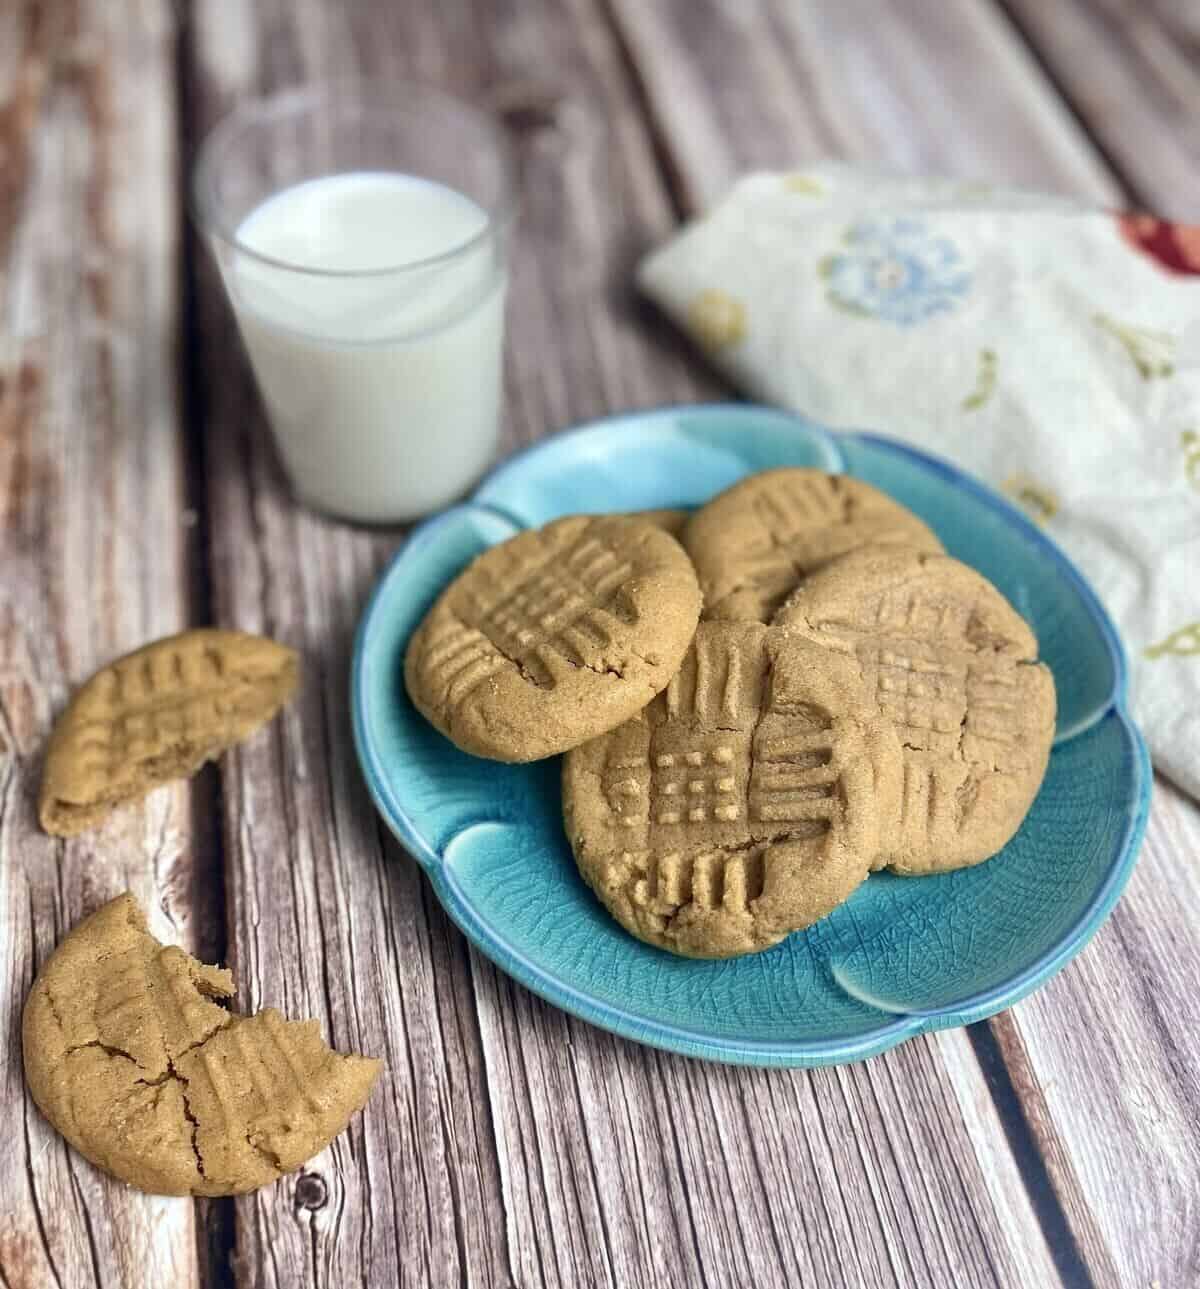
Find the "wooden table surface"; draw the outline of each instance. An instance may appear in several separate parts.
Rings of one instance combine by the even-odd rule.
[[[501,109],[519,148],[524,198],[512,281],[505,448],[607,411],[730,394],[630,291],[631,265],[747,166],[790,166],[828,154],[1037,186],[1180,217],[1200,213],[1200,8],[1191,0],[835,0],[359,0],[9,0],[0,10],[0,1011],[0,1286],[686,1286],[1077,1286],[1194,1289],[1200,1279],[1200,811],[1160,779],[1143,852],[1122,903],[1085,953],[1041,991],[991,1022],[919,1039],[857,1067],[776,1073],[701,1064],[621,1041],[541,1003],[470,949],[375,817],[353,756],[346,702],[350,640],[366,594],[403,533],[357,531],[297,509],[281,476],[215,275],[184,216],[184,176],[202,133],[239,98],[331,74],[415,75]],[[156,933],[235,969],[241,1006],[316,1017],[338,1046],[382,1055],[388,1067],[363,1116],[302,1172],[243,1199],[199,1202],[134,1194],[85,1163],[43,1121],[22,1087],[18,1017],[34,972],[69,926],[126,887],[148,906]],[[102,663],[147,639],[206,622],[267,633],[304,652],[304,687],[279,721],[217,765],[70,843],[40,834],[33,809],[45,736],[72,687]]]

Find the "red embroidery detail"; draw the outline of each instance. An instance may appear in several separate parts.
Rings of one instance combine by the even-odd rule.
[[[1200,226],[1171,223],[1146,214],[1133,212],[1118,215],[1118,225],[1121,235],[1131,246],[1152,258],[1161,266],[1172,273],[1187,275],[1200,275]]]

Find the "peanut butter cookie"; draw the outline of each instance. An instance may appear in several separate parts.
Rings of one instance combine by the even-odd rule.
[[[272,718],[295,688],[299,666],[295,652],[266,638],[230,631],[201,629],[158,640],[106,666],[80,687],[57,722],[50,741],[38,805],[40,823],[48,833],[70,837],[101,822],[115,807],[136,800],[164,782],[187,776]]]
[[[1031,629],[989,581],[951,557],[895,547],[867,547],[842,557],[811,576],[778,613],[776,624],[832,651],[858,660],[878,711],[894,723],[905,755],[900,812],[893,824],[884,828],[880,862],[901,873],[920,874],[959,868],[986,860],[1004,846],[1024,819],[1044,776],[1055,729],[1055,687],[1049,668],[1037,661],[1037,642]]]
[[[564,821],[581,873],[616,919],[638,937],[676,953],[698,957],[726,957],[761,950],[828,914],[865,879],[880,846],[878,821],[894,814],[902,760],[895,732],[875,709],[855,661],[758,622],[701,622],[692,647],[668,689],[632,721],[568,753],[563,768]]]
[[[32,1096],[46,1118],[77,1150],[102,1169],[146,1192],[167,1194],[228,1195],[255,1189],[294,1169],[325,1147],[364,1103],[382,1065],[378,1060],[332,1052],[321,1039],[316,1021],[287,1022],[270,1008],[250,1017],[231,1014],[212,1000],[233,995],[232,974],[196,961],[177,947],[164,947],[149,933],[144,914],[128,893],[113,900],[76,926],[61,942],[35,980],[23,1014],[24,1069]]]
[[[834,558],[866,543],[896,543],[935,553],[942,550],[939,540],[920,519],[877,489],[857,479],[806,468],[778,468],[746,477],[713,499],[689,518],[681,539],[696,568],[705,600],[704,617],[770,622],[775,611],[804,578]]]
[[[575,516],[521,534],[482,553],[440,596],[409,642],[405,663],[406,686],[415,705],[436,728],[467,752],[501,761],[524,762],[551,756],[615,726],[634,715],[670,682],[690,642],[699,616],[700,593],[690,561],[676,540],[645,520],[615,516]]]

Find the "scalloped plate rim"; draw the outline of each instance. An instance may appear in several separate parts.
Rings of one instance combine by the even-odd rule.
[[[462,932],[490,961],[547,1002],[619,1036],[694,1058],[765,1067],[808,1067],[841,1064],[870,1058],[920,1034],[977,1022],[1008,1008],[1050,979],[1083,949],[1109,915],[1125,887],[1138,853],[1149,811],[1152,774],[1146,745],[1127,708],[1128,667],[1118,632],[1088,582],[1056,544],[1004,496],[942,458],[873,431],[835,430],[781,409],[738,403],[671,404],[601,417],[563,431],[513,453],[482,479],[470,497],[419,524],[388,562],[370,596],[355,634],[351,666],[351,715],[355,750],[372,800],[392,834],[417,859],[431,881],[438,899]],[[503,938],[465,899],[443,855],[432,847],[393,792],[387,773],[367,732],[366,677],[373,664],[368,648],[377,616],[404,569],[441,528],[465,511],[481,512],[518,529],[524,524],[500,506],[479,498],[531,459],[560,448],[564,441],[647,421],[696,416],[729,414],[801,428],[847,464],[839,446],[846,439],[907,458],[997,510],[1048,556],[1078,591],[1110,654],[1114,680],[1108,702],[1069,734],[1072,739],[1113,716],[1131,755],[1131,800],[1122,837],[1106,875],[1078,919],[1049,950],[1015,976],[989,989],[927,1011],[902,1013],[851,1038],[766,1040],[714,1034],[643,1017],[598,1001],[541,968]],[[465,825],[442,845],[444,850],[477,823]]]

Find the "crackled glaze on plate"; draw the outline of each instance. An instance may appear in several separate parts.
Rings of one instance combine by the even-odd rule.
[[[1044,534],[1006,501],[945,463],[877,435],[833,433],[793,415],[746,404],[671,408],[618,416],[550,439],[505,463],[467,501],[418,528],[388,568],[360,625],[353,666],[353,714],[357,749],[373,798],[393,832],[421,863],[449,914],[481,950],[522,983],[564,1009],[625,1036],[697,1057],[757,1065],[824,1065],[868,1057],[920,1032],[979,1020],[1012,1004],[1064,966],[1105,920],[1126,882],[1144,829],[1151,782],[1145,747],[1125,710],[1125,665],[1115,630],[1082,578]],[[459,751],[419,717],[403,689],[403,652],[409,635],[447,581],[485,547],[563,514],[697,505],[747,473],[779,465],[807,465],[856,475],[902,501],[933,527],[950,553],[987,574],[1031,623],[1059,690],[1058,732],[1045,782],[1022,828],[996,859],[972,869],[917,879],[876,873],[832,916],[765,953],[715,963],[678,958],[633,939],[609,917],[579,877],[561,825],[558,760],[517,767],[480,760]]]

